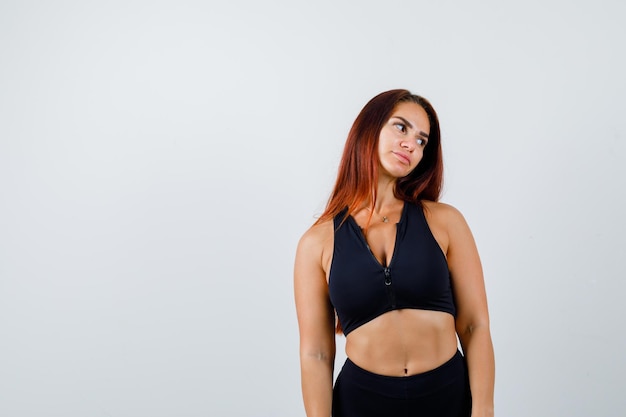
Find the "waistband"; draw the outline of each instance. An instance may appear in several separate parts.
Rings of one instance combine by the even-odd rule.
[[[389,376],[377,374],[363,369],[347,358],[338,377],[347,383],[356,384],[359,388],[394,398],[413,398],[431,394],[455,383],[464,383],[467,379],[467,372],[465,359],[458,349],[454,356],[443,364],[429,371],[409,376]]]

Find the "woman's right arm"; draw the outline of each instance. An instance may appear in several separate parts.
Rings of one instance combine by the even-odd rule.
[[[325,240],[324,225],[318,225],[306,232],[299,242],[296,254],[294,274],[294,282],[295,300],[300,336],[300,355],[302,391],[305,409],[307,417],[331,417],[333,372],[335,353],[334,312],[329,299],[328,288],[324,266],[324,244]]]

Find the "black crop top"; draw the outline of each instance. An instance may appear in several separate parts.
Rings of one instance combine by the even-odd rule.
[[[447,262],[426,221],[422,207],[405,201],[400,221],[396,226],[396,240],[392,257],[388,266],[382,265],[373,255],[360,228],[351,215],[342,223],[345,214],[345,210],[334,218],[335,233],[333,255],[329,277],[329,291],[331,301],[336,311],[345,335],[371,320],[389,311],[408,308],[441,311],[456,315],[456,310],[451,287],[450,275]]]

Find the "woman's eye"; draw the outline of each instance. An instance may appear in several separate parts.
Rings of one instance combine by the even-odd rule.
[[[425,146],[427,142],[425,139],[421,138],[417,138],[416,141],[419,146]]]
[[[406,126],[404,124],[400,123],[393,124],[397,129],[403,133],[406,133]]]

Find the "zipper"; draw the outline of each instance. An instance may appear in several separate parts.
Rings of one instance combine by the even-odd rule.
[[[385,279],[384,281],[389,302],[390,303],[392,308],[396,308],[396,303],[395,294],[392,283],[393,284],[389,267],[384,267],[384,271]]]
[[[384,280],[388,301],[392,308],[396,309],[396,301],[395,292],[393,287],[393,283],[389,266],[383,265],[374,255],[362,231],[352,216],[349,216],[349,220],[352,224],[359,237],[369,253],[374,262],[383,269],[384,275]],[[393,252],[388,265],[391,265],[395,259],[399,241],[399,224],[396,224],[396,234]],[[404,206],[401,218],[404,216],[405,207]]]
[[[390,286],[392,284],[390,271],[388,267],[385,267],[384,270],[385,280],[385,284],[386,286]]]

